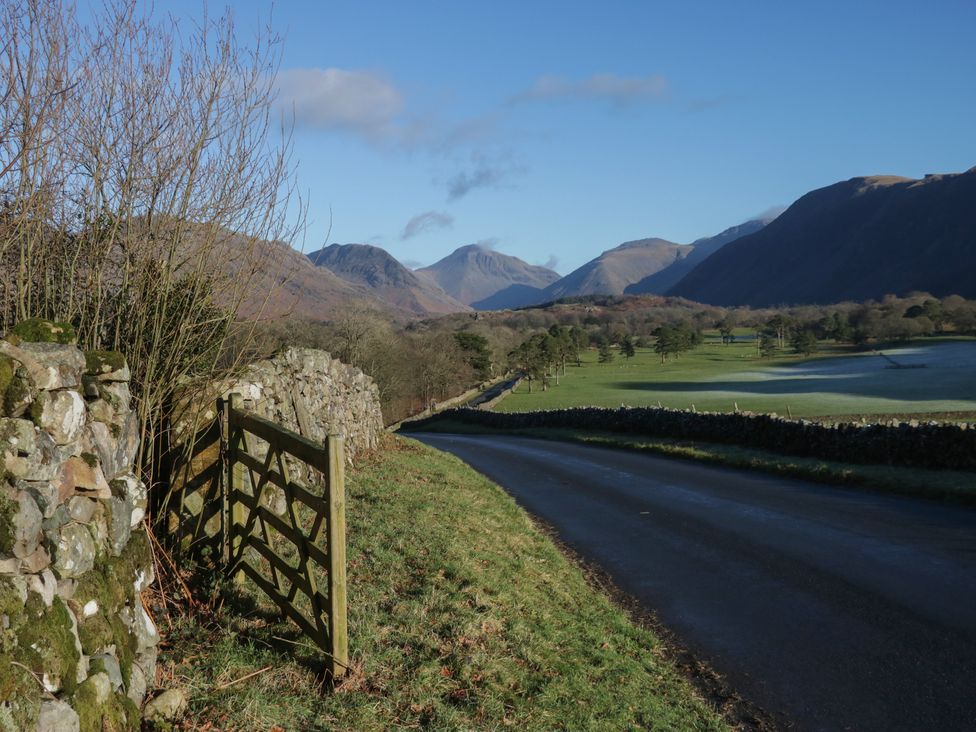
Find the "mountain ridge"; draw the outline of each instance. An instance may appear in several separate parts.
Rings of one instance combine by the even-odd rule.
[[[860,176],[807,192],[765,228],[733,241],[697,266],[666,293],[714,305],[744,305],[759,306],[875,299],[884,295],[923,291],[939,296],[954,294],[976,298],[976,221],[976,167],[963,173],[935,174],[916,179],[887,175]]]

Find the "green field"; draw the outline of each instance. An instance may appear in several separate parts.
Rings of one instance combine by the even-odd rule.
[[[559,384],[544,392],[535,387],[530,395],[525,384],[495,407],[500,411],[526,411],[583,406],[657,406],[704,411],[755,411],[797,416],[884,415],[931,414],[972,417],[976,410],[976,339],[919,341],[883,351],[902,365],[926,365],[922,368],[895,369],[878,353],[835,347],[811,359],[788,355],[759,359],[754,344],[744,341],[724,346],[714,337],[708,337],[704,345],[664,365],[651,349],[639,349],[633,359],[617,354],[612,363],[598,364],[596,350],[586,351],[581,367],[569,366]]]

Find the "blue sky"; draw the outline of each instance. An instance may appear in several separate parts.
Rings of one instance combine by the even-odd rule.
[[[857,175],[887,173],[918,177],[930,172],[958,172],[976,165],[976,4],[973,0],[914,2],[507,2],[307,2],[242,0],[232,4],[240,33],[246,37],[267,17],[286,38],[280,82],[282,107],[296,110],[295,148],[300,185],[310,202],[306,250],[315,249],[327,241],[376,243],[411,265],[429,264],[461,245],[482,241],[533,263],[547,263],[563,274],[625,240],[657,236],[686,244],[795,199],[806,191]],[[200,16],[200,2],[182,0],[155,6],[178,15]]]

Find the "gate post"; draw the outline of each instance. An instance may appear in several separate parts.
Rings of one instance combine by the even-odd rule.
[[[225,421],[228,437],[226,456],[227,464],[227,483],[228,517],[229,558],[233,581],[238,584],[244,583],[245,576],[236,565],[243,559],[243,537],[240,533],[244,525],[244,506],[237,498],[237,491],[243,490],[246,479],[244,465],[238,461],[238,452],[242,438],[242,432],[234,426],[234,411],[241,409],[243,399],[240,393],[231,393],[225,403]]]
[[[344,676],[348,667],[348,638],[346,609],[347,603],[346,569],[345,504],[344,466],[344,437],[330,434],[327,438],[328,462],[328,495],[327,542],[329,565],[328,583],[329,623],[329,641],[331,648],[331,657],[328,663],[333,678]]]

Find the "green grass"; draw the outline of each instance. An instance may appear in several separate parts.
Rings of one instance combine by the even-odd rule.
[[[220,610],[214,623],[185,619],[170,631],[161,664],[162,677],[190,689],[192,714],[185,728],[202,730],[209,721],[220,729],[267,730],[276,724],[288,730],[379,730],[415,728],[429,730],[718,730],[728,728],[698,697],[668,662],[659,640],[588,585],[581,570],[570,562],[503,491],[453,457],[403,438],[390,437],[376,457],[350,475],[348,485],[350,631],[353,672],[333,693],[318,694],[311,662],[317,657],[289,625],[273,619],[247,589]],[[267,667],[271,668],[248,680],[219,691],[215,687]]]
[[[881,356],[832,345],[813,359],[784,354],[767,360],[756,357],[754,344],[742,341],[725,346],[710,337],[704,345],[666,364],[650,349],[639,349],[635,357],[628,359],[618,354],[611,364],[598,364],[596,351],[585,352],[582,367],[569,366],[559,384],[544,392],[535,387],[530,395],[525,384],[495,407],[499,411],[530,411],[581,406],[657,406],[704,411],[735,411],[772,412],[799,417],[944,414],[951,418],[972,419],[976,414],[976,341],[969,339],[919,341],[899,348],[926,349],[922,352],[903,356],[895,349],[883,349],[905,363],[926,363],[926,369],[889,369]]]
[[[626,435],[571,429],[534,428],[500,430],[469,424],[447,418],[424,426],[424,431],[457,434],[496,434],[519,435],[631,450],[749,470],[756,470],[772,474],[830,484],[854,487],[969,505],[976,505],[976,475],[964,471],[934,470],[884,465],[864,465],[787,455],[752,448],[696,441]]]

